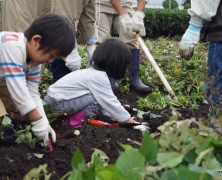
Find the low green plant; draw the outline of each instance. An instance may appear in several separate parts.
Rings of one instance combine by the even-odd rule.
[[[204,89],[207,69],[206,64],[206,60],[207,44],[201,44],[197,45],[195,53],[192,59],[188,61],[184,59],[180,58],[178,51],[178,41],[171,39],[164,38],[160,38],[157,40],[149,40],[145,41],[146,45],[156,61],[173,90],[177,96],[177,101],[170,98],[167,91],[164,86],[148,59],[143,62],[140,67],[140,72],[142,80],[147,84],[151,84],[154,88],[154,91],[145,98],[141,98],[137,101],[139,108],[152,109],[159,109],[159,110],[171,107],[190,107],[193,109],[198,109],[201,104],[205,103],[205,94]]]
[[[72,170],[63,176],[61,180],[67,179],[70,180],[76,179],[80,180],[87,179],[112,180],[110,179],[121,180],[132,180],[153,179],[157,180],[162,179],[166,180],[177,179],[192,177],[191,179],[203,179],[207,180],[214,179],[220,179],[220,172],[222,168],[222,149],[221,138],[217,136],[211,128],[207,128],[203,126],[194,119],[189,119],[182,121],[171,121],[167,122],[158,128],[161,133],[155,133],[150,135],[146,132],[144,132],[141,144],[138,148],[133,147],[130,145],[121,145],[123,149],[115,164],[108,164],[108,158],[105,153],[97,149],[96,148],[92,155],[91,162],[86,163],[83,155],[80,150],[76,150],[71,161]],[[29,173],[29,177],[37,177],[36,172],[41,172],[35,168],[35,174],[32,169]],[[35,176],[31,174],[32,171],[35,175]],[[44,172],[48,172],[45,169]]]

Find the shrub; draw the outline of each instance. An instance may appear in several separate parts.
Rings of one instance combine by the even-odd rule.
[[[174,9],[178,8],[178,4],[176,0],[171,0],[171,5],[169,4],[170,2],[170,0],[165,0],[162,5],[163,5],[164,9]]]
[[[190,17],[187,12],[186,10],[181,10],[175,9],[171,10],[167,9],[150,9],[146,8],[144,12],[145,12],[144,25],[145,23],[146,34],[145,38],[156,38],[162,36],[169,36],[182,35],[185,31],[187,28]]]

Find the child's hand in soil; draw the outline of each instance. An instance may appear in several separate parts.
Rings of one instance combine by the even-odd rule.
[[[139,122],[135,121],[135,118],[134,117],[130,117],[129,119],[123,122],[124,123],[132,123],[141,124]]]

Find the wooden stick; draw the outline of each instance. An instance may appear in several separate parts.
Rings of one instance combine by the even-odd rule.
[[[135,37],[137,40],[142,49],[146,56],[149,60],[152,66],[157,73],[165,87],[173,99],[177,100],[177,98],[174,92],[166,79],[156,62],[151,54],[148,49],[141,37],[140,38],[139,34],[136,34]]]

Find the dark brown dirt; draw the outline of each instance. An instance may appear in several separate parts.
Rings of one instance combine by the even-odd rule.
[[[120,144],[130,144],[135,147],[137,147],[137,145],[128,139],[141,142],[142,136],[140,131],[127,128],[98,127],[87,124],[85,121],[80,129],[80,135],[74,135],[74,131],[71,127],[63,125],[62,127],[60,122],[53,126],[57,134],[57,142],[54,146],[54,151],[50,153],[48,149],[43,149],[38,146],[33,150],[29,149],[25,144],[16,144],[13,140],[9,141],[0,140],[0,179],[4,180],[8,179],[13,180],[18,180],[23,179],[24,175],[31,169],[43,164],[48,164],[48,171],[53,174],[51,179],[59,179],[71,170],[71,158],[75,150],[79,148],[82,152],[85,158],[86,162],[90,162],[94,148],[100,149],[106,153],[109,158],[109,163],[115,163],[115,162],[122,150]],[[171,110],[167,110],[163,111],[155,111],[154,114],[162,114],[161,118],[150,119],[150,116],[144,116],[143,121],[148,122],[152,132],[157,131],[157,127],[165,122],[171,114]],[[177,110],[182,114],[181,120],[195,116],[197,120],[200,117],[207,117],[208,107],[203,105],[200,110],[192,112],[189,108]],[[133,114],[132,108],[136,107],[136,99],[142,95],[140,95],[132,91],[128,94],[116,93],[122,103],[130,105],[129,112]],[[34,153],[44,154],[43,158],[37,158]],[[102,121],[102,117],[98,116]]]

